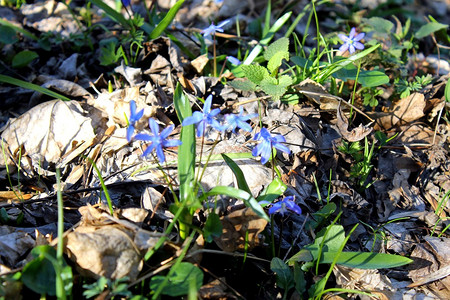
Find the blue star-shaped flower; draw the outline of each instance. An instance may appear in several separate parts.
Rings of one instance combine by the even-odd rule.
[[[215,35],[216,32],[224,32],[224,30],[222,27],[230,22],[230,20],[225,20],[218,24],[217,26],[213,23],[208,27],[201,31],[202,35],[205,37],[212,35]]]
[[[131,2],[131,0],[121,0],[122,4],[125,6],[129,6]]]
[[[302,212],[301,208],[296,204],[294,200],[294,196],[288,196],[276,203],[270,208],[268,213],[271,215],[275,213],[281,213],[282,216],[289,210],[300,215]]]
[[[129,124],[127,129],[127,133],[126,136],[128,141],[131,141],[133,133],[134,133],[135,127],[134,127],[137,121],[142,117],[144,113],[144,109],[143,109],[138,112],[136,112],[137,106],[136,107],[136,102],[133,100],[131,100],[130,103],[130,116],[128,120]]]
[[[182,123],[182,126],[192,125],[193,124],[197,124],[197,137],[203,136],[207,125],[211,125],[214,128],[219,131],[224,131],[223,127],[219,123],[214,117],[221,112],[219,108],[211,110],[212,100],[212,94],[206,98],[203,108],[203,112],[195,111],[192,116],[185,118]]]
[[[361,50],[364,49],[364,45],[360,42],[359,41],[364,38],[365,34],[366,33],[360,33],[355,36],[357,30],[353,27],[350,32],[349,36],[343,35],[345,34],[338,34],[338,37],[345,43],[338,49],[342,52],[349,50],[349,53],[352,54],[356,51],[355,49]]]
[[[255,135],[254,140],[262,141],[252,150],[252,156],[261,156],[261,163],[264,164],[271,158],[272,152],[272,146],[279,150],[288,154],[290,154],[289,148],[280,143],[286,142],[284,136],[280,135],[271,135],[266,128],[262,128],[260,132]]]
[[[142,156],[146,156],[155,149],[159,161],[162,163],[165,161],[165,156],[163,151],[163,147],[175,147],[181,145],[181,141],[172,139],[173,140],[167,140],[167,137],[170,135],[174,128],[174,124],[162,130],[160,134],[159,127],[156,121],[151,117],[149,120],[149,125],[152,135],[144,134],[138,134],[134,137],[138,140],[149,141],[151,143],[144,152]]]
[[[251,127],[246,121],[259,115],[255,113],[244,116],[243,113],[243,108],[241,105],[239,115],[233,114],[227,114],[225,117],[226,123],[223,128],[225,130],[232,130],[235,134],[236,132],[236,128],[239,128],[245,131],[249,132],[253,131]]]

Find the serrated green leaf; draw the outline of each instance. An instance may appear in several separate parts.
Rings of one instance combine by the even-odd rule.
[[[394,25],[393,23],[383,18],[377,17],[373,17],[369,19],[368,18],[367,23],[373,27],[376,32],[383,33],[390,33]]]
[[[270,44],[264,54],[264,58],[268,61],[274,56],[281,52],[282,53],[287,53],[287,56],[289,56],[289,39],[285,37],[283,37],[274,42]]]
[[[282,61],[284,58],[287,62],[289,59],[289,53],[287,52],[277,52],[272,56],[268,62],[267,68],[268,68],[271,73],[272,73],[280,67],[282,63]]]
[[[171,268],[175,268],[174,272],[169,278],[170,284],[167,284],[163,289],[161,293],[173,297],[179,297],[185,295],[187,295],[191,286],[191,282],[194,281],[194,286],[198,292],[203,283],[203,272],[197,267],[190,263],[186,262],[182,262],[178,265],[175,265]],[[150,281],[150,289],[155,290],[164,282],[165,278],[164,276],[158,276],[160,275],[152,277]]]
[[[443,24],[436,22],[431,22],[424,25],[415,33],[415,37],[418,39],[424,38],[425,37],[435,32],[448,27],[448,25],[447,24]]]
[[[251,194],[251,192],[244,175],[242,171],[238,165],[229,157],[225,154],[221,154],[224,160],[233,172],[236,178],[239,189],[243,190]]]
[[[274,257],[271,262],[270,267],[273,272],[276,273],[276,278],[277,286],[285,290],[288,290],[294,286],[294,280],[293,275],[291,270],[280,258],[276,257]]]
[[[249,80],[244,78],[245,79],[235,79],[229,83],[231,86],[239,90],[246,91],[252,91],[256,90],[257,87],[256,84],[255,84]]]
[[[288,75],[283,75],[278,78],[278,85],[285,87],[287,87],[293,84],[293,82],[292,78]]]
[[[12,62],[12,67],[16,68],[20,68],[28,66],[33,60],[39,57],[39,56],[36,52],[27,50],[25,50],[18,53],[13,57]]]
[[[292,78],[291,80],[289,76],[285,75],[280,77],[280,79],[283,78],[281,83],[281,85],[277,79],[272,77],[268,77],[261,81],[260,86],[263,91],[270,96],[275,100],[281,99],[279,98],[284,95],[287,90],[286,88],[289,84],[289,80],[292,84]],[[284,78],[286,77],[290,79]]]
[[[262,82],[261,81],[270,76],[268,70],[264,67],[261,66],[257,64],[254,64],[250,65],[246,65],[242,66],[242,69],[245,74],[246,78],[247,78],[252,82],[257,85],[258,85]]]

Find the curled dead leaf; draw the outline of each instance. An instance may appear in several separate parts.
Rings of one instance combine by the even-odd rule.
[[[337,126],[339,130],[339,131],[343,138],[350,142],[357,142],[363,139],[367,136],[372,132],[373,128],[365,126],[364,127],[361,123],[357,128],[355,128],[350,131],[348,131],[348,125],[349,127],[348,121],[343,112],[339,104],[338,108],[337,109]]]
[[[221,218],[223,228],[223,232],[221,236],[214,239],[218,246],[225,252],[244,251],[246,243],[249,251],[260,244],[261,240],[259,236],[266,226],[268,222],[260,217],[250,208],[247,208],[235,211],[226,216]]]

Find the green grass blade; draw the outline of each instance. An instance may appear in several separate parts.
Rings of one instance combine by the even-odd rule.
[[[222,156],[224,160],[231,169],[236,177],[239,189],[243,190],[251,194],[251,192],[244,175],[242,171],[238,165],[228,156],[226,154],[222,154]]]
[[[155,39],[159,37],[167,27],[168,27],[175,17],[178,11],[181,7],[185,0],[180,0],[175,3],[175,4],[169,11],[163,19],[156,27],[152,32],[149,37],[151,39]]]
[[[249,193],[243,190],[242,190],[227,186],[216,186],[208,192],[202,195],[201,199],[204,200],[210,196],[221,195],[225,195],[230,197],[239,199],[243,200],[247,207],[251,207],[258,216],[268,221],[269,222],[270,220],[262,207],[254,197]]]
[[[0,82],[3,82],[18,86],[27,89],[33,90],[40,93],[45,94],[58,99],[65,101],[70,101],[72,100],[58,93],[54,92],[50,90],[34,84],[24,81],[8,76],[4,75],[0,75]]]
[[[257,202],[266,201],[270,203],[272,202],[286,191],[287,187],[285,183],[278,177],[276,177],[263,191],[257,198]]]
[[[101,0],[90,0],[91,2],[97,6],[105,11],[107,15],[113,19],[115,21],[119,23],[123,26],[128,29],[130,28],[130,24],[129,23],[122,14],[121,14],[112,8]]]

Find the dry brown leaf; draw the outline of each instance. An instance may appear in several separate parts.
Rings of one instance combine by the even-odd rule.
[[[357,142],[363,139],[367,136],[372,132],[373,128],[365,126],[364,127],[361,123],[357,128],[355,128],[350,131],[348,131],[348,125],[349,127],[348,121],[341,108],[339,103],[339,105],[337,109],[337,126],[339,130],[339,131],[343,138],[350,142]]]
[[[17,264],[25,254],[31,250],[35,246],[35,242],[33,238],[28,234],[24,232],[13,227],[8,226],[4,225],[5,226],[0,226],[0,251],[1,255],[0,259],[0,263],[7,266],[11,268],[17,267]]]
[[[366,291],[377,291],[383,297],[380,299],[390,299],[386,294],[391,294],[395,290],[389,278],[385,275],[380,274],[379,270],[371,270],[352,268],[337,265],[332,269],[336,277],[336,280],[340,287],[347,289],[352,289]]]
[[[310,79],[306,79],[294,87],[295,89],[306,96],[310,100],[311,100],[320,105],[321,110],[335,110],[343,99],[339,97],[329,94],[324,87],[320,84]]]
[[[221,236],[214,239],[218,246],[225,252],[244,251],[247,243],[248,251],[249,251],[260,244],[260,238],[259,236],[266,226],[268,222],[260,217],[250,208],[247,208],[235,211],[224,217],[221,217],[221,221],[223,228],[223,232]],[[248,240],[246,237],[248,232]]]
[[[414,93],[409,96],[405,98],[401,99],[395,103],[390,112],[386,113],[381,113],[371,114],[376,119],[375,130],[386,130],[391,128],[395,126],[403,125],[419,119],[425,115],[424,111],[426,104],[425,98],[423,94],[419,93]]]
[[[45,170],[50,163],[57,163],[66,152],[72,150],[73,145],[80,145],[95,138],[94,130],[91,119],[85,116],[84,111],[79,103],[75,101],[69,101],[53,100],[36,106],[31,109],[18,118],[12,121],[3,132],[1,136],[11,153],[15,153],[20,147],[24,147],[22,154],[31,157],[33,166],[37,168],[43,167]],[[0,157],[0,165],[10,164],[10,161],[5,162],[2,155]]]
[[[81,226],[68,234],[65,238],[65,245],[66,253],[72,261],[76,263],[81,274],[89,277],[98,278],[103,276],[112,279],[118,279],[127,276],[132,280],[136,279],[143,265],[139,251],[133,240],[133,233],[129,230],[117,225],[96,227],[90,226]]]
[[[223,283],[225,282],[225,278],[220,278],[212,281],[207,284],[203,285],[198,292],[200,297],[200,299],[212,299],[217,300],[236,299],[238,298],[234,295],[230,293],[226,292],[227,288],[227,286]]]

